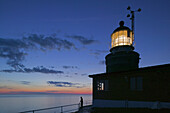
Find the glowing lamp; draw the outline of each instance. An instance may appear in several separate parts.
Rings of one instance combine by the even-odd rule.
[[[132,45],[134,40],[132,30],[131,31],[128,27],[124,26],[124,22],[122,21],[119,23],[120,27],[119,27],[115,30],[114,31],[111,36],[111,41],[112,39],[111,44],[111,46],[112,48],[118,46],[123,46],[127,45],[131,46]]]

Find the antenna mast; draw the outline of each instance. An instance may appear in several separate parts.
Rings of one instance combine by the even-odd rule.
[[[132,7],[128,6],[127,10],[131,11],[129,12],[131,13],[126,16],[129,17],[130,17],[131,23],[132,34],[133,40],[134,42],[134,22],[135,14],[134,16],[135,12],[140,12],[141,11],[140,7],[138,10],[131,10],[131,8]]]

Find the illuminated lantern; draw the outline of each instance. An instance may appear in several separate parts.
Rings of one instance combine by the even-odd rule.
[[[107,73],[119,71],[125,71],[134,69],[138,68],[139,60],[139,55],[138,53],[134,51],[133,42],[134,42],[134,38],[132,30],[125,26],[123,21],[122,21],[118,24],[121,26],[116,29],[115,29],[111,35],[111,46],[112,48],[110,50],[111,53],[110,53],[105,57],[106,61],[106,71]]]
[[[134,39],[132,35],[132,31],[127,27],[124,26],[124,22],[122,21],[118,24],[120,24],[120,28],[119,26],[116,30],[115,29],[111,36],[112,41],[111,44],[112,48],[118,46],[129,45],[130,47],[133,43]]]

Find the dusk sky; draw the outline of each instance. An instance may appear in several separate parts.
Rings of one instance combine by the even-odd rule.
[[[140,55],[141,60],[138,66],[143,67],[170,63],[170,6],[170,0],[0,0],[0,94],[41,94],[48,93],[67,93],[90,94],[92,91],[92,81],[88,76],[89,74],[104,73],[106,69],[104,64],[105,56],[109,53],[111,42],[111,34],[119,25],[119,21],[123,20],[125,22],[125,26],[131,27],[131,20],[125,16],[129,13],[126,7],[131,6],[132,10],[142,9],[140,13],[135,13],[135,49]]]

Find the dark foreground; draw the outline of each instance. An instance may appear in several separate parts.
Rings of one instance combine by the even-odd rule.
[[[105,109],[95,108],[97,109],[93,109],[92,112],[89,113],[170,113],[170,109],[158,109],[160,110],[156,109],[143,109],[137,108],[139,109],[135,108],[137,109],[132,109],[128,108],[130,109],[125,108],[119,109],[121,108],[113,108],[115,109],[111,108],[103,108]]]
[[[170,109],[144,109],[136,108],[132,109],[128,108],[92,108],[92,106],[86,106],[84,107],[77,112],[74,113],[170,113]]]

